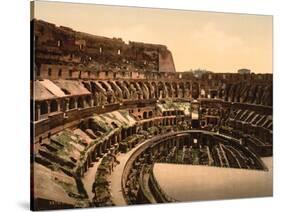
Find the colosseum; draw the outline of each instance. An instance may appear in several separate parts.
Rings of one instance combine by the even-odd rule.
[[[255,74],[244,68],[234,73],[215,73],[201,70],[185,72],[176,72],[171,50],[164,45],[135,42],[125,42],[119,38],[110,38],[79,32],[73,29],[34,19],[31,23],[32,39],[34,53],[32,57],[31,102],[32,115],[31,120],[31,198],[33,210],[111,206],[189,201],[246,197],[272,196],[272,130],[273,126],[272,107],[272,84],[273,78],[272,74]]]

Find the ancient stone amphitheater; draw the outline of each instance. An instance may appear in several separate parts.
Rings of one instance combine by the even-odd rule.
[[[271,168],[265,164],[263,158],[272,156],[272,74],[191,72],[176,72],[172,55],[166,46],[134,42],[126,43],[119,38],[108,38],[75,31],[71,29],[34,19],[31,23],[33,35],[32,39],[34,50],[32,61],[34,65],[31,82],[31,104],[33,113],[31,119],[31,173],[33,209],[50,209],[106,206],[151,203],[160,203],[181,201],[167,191],[164,184],[160,182],[155,173],[155,166],[172,164],[187,167],[200,167],[202,171],[210,169],[259,173],[269,173]],[[192,196],[192,189],[182,188]],[[175,183],[177,174],[171,172]]]

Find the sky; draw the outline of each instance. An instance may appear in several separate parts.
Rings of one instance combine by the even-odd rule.
[[[204,69],[215,72],[236,72],[241,68],[246,68],[256,73],[272,73],[272,30],[273,20],[273,16],[207,12],[145,8],[129,7],[105,6],[101,5],[37,1],[35,2],[34,17],[57,25],[70,27],[74,30],[107,37],[111,38],[115,37],[122,38],[125,42],[134,41],[161,44],[166,45],[173,55],[175,66],[177,71],[187,71],[191,69]]]

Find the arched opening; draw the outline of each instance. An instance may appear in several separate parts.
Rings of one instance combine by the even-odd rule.
[[[148,118],[147,113],[148,112],[144,112],[143,114],[143,118],[146,119]]]
[[[157,86],[155,82],[152,82],[151,84],[153,92],[154,92],[154,98],[157,98],[157,100],[159,96],[158,95],[158,91]]]
[[[74,98],[70,98],[69,103],[69,109],[74,109],[75,107],[75,99]]]
[[[174,97],[176,97],[177,99],[178,95],[178,88],[176,83],[174,81],[172,84],[172,90]]]
[[[168,93],[168,97],[172,98],[173,97],[174,97],[172,85],[171,84],[166,82],[165,85],[165,86],[167,89]]]
[[[79,97],[78,100],[78,108],[84,108],[84,101],[82,97]]]
[[[52,69],[50,68],[48,68],[48,76],[51,76],[52,74]]]
[[[48,113],[48,105],[46,101],[44,101],[40,103],[40,113],[43,115]]]
[[[91,96],[87,96],[85,100],[85,104],[87,104],[84,106],[90,107],[91,105]]]
[[[38,68],[35,68],[36,71],[36,75],[39,76],[41,75],[40,71],[40,67],[36,67]]]
[[[199,88],[199,84],[195,82],[195,83],[192,84],[192,98],[197,99],[199,96],[199,91],[200,93]]]
[[[161,82],[159,82],[158,87],[158,91],[157,96],[159,99],[167,97],[166,96],[166,95],[163,83]]]
[[[58,111],[58,104],[56,100],[52,100],[50,104],[50,112],[54,112]]]
[[[62,75],[62,69],[60,67],[58,74],[59,77],[63,76]]]
[[[179,91],[180,89],[179,93],[179,97],[181,98],[184,98],[185,94],[184,82],[183,84],[182,81],[179,85]]]

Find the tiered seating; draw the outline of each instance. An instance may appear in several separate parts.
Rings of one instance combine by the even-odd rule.
[[[262,156],[267,156],[272,155],[272,128],[273,124],[272,119],[272,115],[266,115],[250,110],[235,109],[230,112],[229,117],[225,120],[224,125],[220,126],[220,133],[228,134],[230,136],[240,139],[242,139],[245,144],[251,148],[258,154]]]

